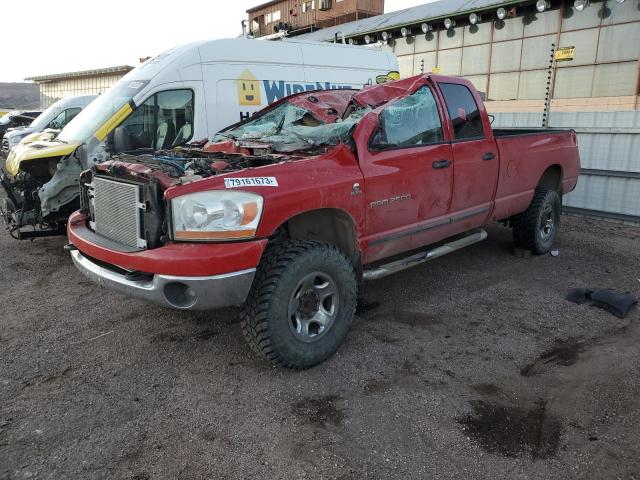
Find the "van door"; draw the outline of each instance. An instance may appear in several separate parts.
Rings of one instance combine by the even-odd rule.
[[[366,231],[367,251],[365,262],[370,262],[425,245],[443,236],[442,230],[447,228],[453,178],[451,145],[446,141],[442,126],[443,114],[430,87],[425,85],[412,94],[393,103],[379,114],[379,128],[372,135],[367,149],[358,153],[365,180],[364,190],[366,201]]]

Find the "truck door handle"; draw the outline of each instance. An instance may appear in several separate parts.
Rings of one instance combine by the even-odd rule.
[[[439,169],[446,168],[450,166],[451,162],[450,160],[442,159],[440,160],[434,161],[431,166],[435,169]]]
[[[495,158],[495,153],[491,152],[488,152],[483,154],[483,160],[491,160]]]

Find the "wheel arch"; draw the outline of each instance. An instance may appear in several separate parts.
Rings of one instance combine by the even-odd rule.
[[[299,213],[283,222],[275,231],[270,240],[274,241],[283,238],[314,240],[332,244],[339,248],[350,260],[359,274],[361,270],[361,255],[356,227],[356,223],[351,215],[343,209],[335,208],[322,208]]]
[[[537,184],[537,188],[544,188],[556,190],[561,197],[562,195],[562,188],[563,170],[561,165],[557,164],[553,164],[546,169],[541,176]]]

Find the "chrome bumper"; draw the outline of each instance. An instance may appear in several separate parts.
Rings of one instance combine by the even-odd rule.
[[[152,302],[165,307],[183,310],[212,310],[224,307],[239,305],[245,301],[251,287],[255,273],[255,269],[249,269],[220,275],[203,277],[182,277],[156,274],[142,279],[129,279],[126,275],[102,266],[92,261],[77,250],[72,250],[71,255],[75,266],[88,278],[101,286],[111,289],[128,296]]]

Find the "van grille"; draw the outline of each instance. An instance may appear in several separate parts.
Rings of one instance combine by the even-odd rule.
[[[136,248],[145,247],[146,243],[141,237],[140,232],[141,216],[140,189],[138,185],[110,180],[96,177],[93,182],[93,218],[92,227],[96,233],[120,243]]]

